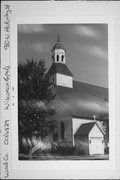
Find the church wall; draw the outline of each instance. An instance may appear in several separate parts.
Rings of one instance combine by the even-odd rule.
[[[60,74],[57,73],[56,76],[56,84],[61,86],[70,87],[68,88],[73,88],[73,77],[68,76]]]
[[[68,145],[72,146],[73,142],[71,141],[73,141],[72,136],[72,121],[68,121],[67,123],[66,121],[66,139],[68,143]]]

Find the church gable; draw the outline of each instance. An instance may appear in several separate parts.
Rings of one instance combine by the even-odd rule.
[[[61,86],[63,86],[71,88],[73,87],[73,81],[72,77],[65,75],[64,75],[57,73],[56,76],[56,85]]]

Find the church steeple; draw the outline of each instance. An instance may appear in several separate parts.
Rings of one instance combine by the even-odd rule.
[[[52,58],[53,62],[48,72],[48,73],[51,77],[51,81],[55,83],[54,84],[58,86],[62,86],[70,88],[73,88],[73,75],[69,69],[66,64],[66,60],[65,55],[66,55],[66,51],[64,47],[61,42],[60,36],[58,33],[57,40],[56,44],[53,47],[51,51],[52,53]]]
[[[52,51],[52,57],[53,63],[60,63],[65,64],[66,62],[65,53],[66,51],[64,47],[61,42],[59,33],[57,37],[57,42],[56,43],[53,47],[51,51]]]

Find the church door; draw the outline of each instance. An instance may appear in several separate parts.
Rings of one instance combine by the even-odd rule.
[[[104,146],[102,142],[102,138],[93,138],[91,139],[90,150],[90,155],[99,154],[104,154]]]

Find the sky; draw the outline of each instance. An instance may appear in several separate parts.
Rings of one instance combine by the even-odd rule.
[[[18,64],[22,64],[26,63],[27,59],[31,60],[32,58],[36,61],[43,59],[45,60],[47,69],[49,69],[52,63],[52,56],[51,51],[52,47],[56,44],[57,40],[57,34],[59,34],[61,42],[66,50],[66,64],[71,71],[73,75],[75,80],[104,87],[108,87],[108,28],[107,24],[19,24],[18,27]]]

